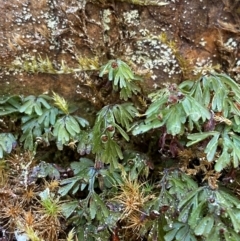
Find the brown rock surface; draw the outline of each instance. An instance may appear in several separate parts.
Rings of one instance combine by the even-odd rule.
[[[163,6],[153,5],[141,5],[118,1],[92,0],[79,1],[59,0],[14,0],[10,1],[2,0],[0,7],[0,22],[1,94],[37,94],[54,91],[68,98],[78,99],[88,95],[88,90],[85,85],[87,81],[99,81],[97,70],[81,71],[77,58],[92,58],[97,55],[99,65],[106,63],[109,59],[120,58],[132,64],[137,72],[152,72],[146,79],[145,83],[149,89],[160,85],[164,82],[179,82],[187,78],[192,78],[202,71],[202,67],[207,67],[219,64],[220,68],[239,80],[240,57],[239,48],[240,35],[239,22],[240,2],[232,0],[165,0],[155,2]],[[40,56],[44,61],[48,57],[56,73],[52,73],[47,68],[31,71],[30,66],[34,60],[39,60]],[[149,1],[138,0],[138,3],[145,3]],[[75,69],[70,71],[69,67]],[[63,71],[63,66],[67,66]]]

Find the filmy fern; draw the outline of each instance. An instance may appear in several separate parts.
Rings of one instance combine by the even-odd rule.
[[[125,103],[123,104],[119,104],[111,106],[105,106],[98,114],[95,124],[93,128],[93,152],[97,154],[102,161],[106,163],[111,163],[114,167],[118,167],[117,160],[119,159],[123,159],[123,154],[118,140],[116,135],[117,131],[126,141],[129,141],[129,136],[126,131],[130,128],[130,125],[134,118],[137,112],[136,108],[130,103]]]
[[[7,154],[11,153],[12,149],[14,149],[14,146],[15,148],[17,141],[16,143],[16,138],[10,133],[0,133],[0,159],[4,157],[2,156],[7,153]]]
[[[227,166],[232,163],[235,168],[239,165],[240,155],[239,149],[240,145],[239,127],[240,121],[240,86],[228,76],[224,74],[219,74],[214,72],[201,77],[196,81],[184,81],[179,87],[174,84],[167,85],[167,87],[149,95],[152,103],[148,108],[145,114],[146,118],[143,122],[137,123],[133,129],[133,134],[136,135],[147,132],[152,129],[156,129],[162,127],[166,127],[166,133],[175,136],[182,136],[186,135],[189,140],[185,146],[190,146],[211,138],[204,150],[206,157],[209,162],[216,161],[215,168],[216,171],[221,171]]]
[[[133,130],[133,134],[136,135],[149,131],[149,130],[158,128],[166,125],[167,133],[174,136],[183,134],[185,126],[188,125],[190,131],[192,131],[194,127],[199,129],[201,124],[211,117],[209,110],[205,107],[199,104],[197,100],[196,100],[190,96],[184,94],[175,84],[171,84],[165,88],[161,89],[155,93],[150,94],[149,97],[151,99],[152,103],[148,108],[145,114],[147,119],[141,123],[137,123],[136,127]]]
[[[240,211],[240,207],[239,200],[230,193],[223,189],[212,189],[208,186],[203,186],[197,187],[195,183],[188,177],[184,174],[178,171],[174,171],[172,172],[166,172],[163,178],[162,187],[164,190],[161,194],[161,199],[162,205],[168,206],[175,202],[176,208],[179,212],[179,215],[174,219],[171,217],[176,210],[169,208],[165,215],[171,219],[167,219],[168,223],[165,227],[166,234],[165,237],[165,241],[182,240],[197,240],[196,236],[201,237],[205,240],[209,241],[214,240],[222,240],[221,237],[224,236],[225,240],[239,240],[240,236],[239,237],[240,223],[238,218]],[[185,190],[185,194],[181,196],[184,188]],[[166,186],[166,181],[169,181],[167,189]]]
[[[111,60],[100,68],[100,73],[99,75],[101,78],[104,74],[108,74],[108,80],[113,82],[113,89],[116,91],[120,90],[120,98],[126,100],[131,97],[133,93],[136,94],[140,92],[140,88],[137,83],[136,81],[141,80],[141,78],[140,77],[135,75],[130,68],[126,63],[118,59],[116,60]]]

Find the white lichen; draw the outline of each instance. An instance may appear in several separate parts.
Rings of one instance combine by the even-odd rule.
[[[237,41],[232,38],[229,38],[225,44],[224,42],[224,46],[230,50],[234,50],[237,46],[238,42],[237,44]]]
[[[132,61],[138,64],[140,64],[145,68],[151,70],[160,70],[167,74],[170,79],[173,75],[181,73],[180,66],[179,68],[178,62],[175,55],[173,51],[167,44],[162,42],[157,36],[152,36],[149,31],[150,30],[145,29],[141,29],[139,32],[141,33],[143,38],[142,39],[137,41],[136,44],[136,50],[134,51],[134,55],[132,55],[131,60]],[[154,76],[152,79],[155,80]]]
[[[102,16],[103,27],[104,31],[106,31],[110,30],[110,28],[109,24],[111,21],[110,17],[108,16],[111,16],[111,11],[109,9],[105,9],[104,11],[103,9]]]
[[[138,26],[140,24],[139,19],[139,15],[138,10],[131,10],[133,11],[125,12],[123,13],[124,21],[127,24],[131,26]]]

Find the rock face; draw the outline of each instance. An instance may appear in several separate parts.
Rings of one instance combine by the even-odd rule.
[[[236,80],[240,80],[240,54],[239,50],[240,34],[239,24],[240,2],[232,0],[135,0],[116,1],[96,0],[34,0],[30,1],[18,0],[3,0],[0,9],[0,22],[1,94],[37,94],[54,91],[70,99],[90,98],[93,94],[88,88],[89,82],[98,83],[102,81],[98,76],[98,68],[111,59],[119,58],[125,61],[139,74],[145,74],[145,86],[150,89],[155,88],[166,82],[179,82],[187,78],[196,78],[198,74],[215,66],[231,74]],[[100,84],[96,86],[101,88]]]

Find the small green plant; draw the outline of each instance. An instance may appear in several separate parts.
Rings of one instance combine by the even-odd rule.
[[[19,112],[24,114],[21,119],[22,123],[22,127],[21,128],[23,132],[20,139],[21,142],[24,142],[24,148],[26,149],[33,150],[34,146],[35,138],[40,137],[42,136],[44,132],[48,129],[55,119],[57,114],[57,110],[55,109],[51,109],[50,103],[46,102],[50,100],[49,96],[44,95],[42,95],[38,97],[33,96],[29,96],[25,98],[22,98],[22,104],[19,109]]]
[[[137,123],[133,130],[133,134],[136,135],[146,132],[152,129],[157,129],[161,127],[166,127],[166,133],[178,139],[185,136],[189,141],[185,144],[188,147],[212,137],[204,147],[204,152],[209,162],[216,161],[215,170],[219,172],[232,163],[235,168],[237,167],[240,159],[239,146],[240,140],[239,134],[240,113],[239,106],[240,94],[239,85],[232,80],[231,78],[224,74],[210,73],[194,81],[184,81],[179,87],[173,84],[167,86],[167,87],[149,95],[152,103],[148,108],[145,114],[146,118],[143,122]]]
[[[65,219],[74,229],[78,240],[94,241],[99,238],[104,241],[118,239],[122,236],[126,239],[135,241],[139,239],[172,241],[177,240],[203,241],[220,240],[232,241],[239,239],[240,225],[239,221],[240,203],[236,196],[239,192],[237,185],[231,186],[232,178],[238,175],[240,139],[239,133],[240,117],[240,86],[227,75],[214,72],[209,72],[195,81],[184,81],[180,85],[168,84],[144,98],[146,110],[142,114],[132,95],[141,93],[139,78],[124,61],[118,60],[111,60],[100,68],[100,78],[107,74],[110,85],[111,96],[115,96],[96,113],[95,120],[92,125],[85,119],[79,116],[67,101],[56,93],[51,97],[46,95],[34,96],[10,96],[0,99],[0,115],[4,119],[8,114],[15,122],[19,121],[21,125],[13,128],[14,132],[4,124],[0,138],[0,159],[12,152],[18,141],[24,150],[31,150],[33,154],[26,162],[20,155],[16,162],[12,160],[9,169],[21,166],[22,172],[24,195],[21,199],[10,191],[4,196],[4,203],[7,199],[7,194],[17,197],[18,213],[11,201],[11,208],[3,208],[2,215],[9,226],[14,229],[14,220],[24,220],[24,226],[16,228],[35,239],[58,240],[61,230],[61,220]],[[60,167],[42,161],[36,165],[34,157],[40,148],[41,152],[46,146],[51,149],[55,143],[59,151],[54,156],[67,150],[74,159],[68,160],[69,174]],[[29,185],[40,179],[56,179],[36,195]],[[79,62],[93,70],[97,67],[97,60],[80,59]],[[25,213],[26,203],[37,204],[36,211]],[[1,172],[7,171],[8,162],[4,160]],[[67,239],[72,240],[75,233],[70,232]],[[52,224],[46,227],[45,222]],[[164,170],[164,166],[171,167]],[[225,181],[230,179],[230,184]]]
[[[74,241],[75,233],[74,227],[71,231],[70,229],[70,233],[69,231],[66,241]]]
[[[43,241],[43,239],[39,238],[37,234],[35,233],[31,227],[27,227],[25,230],[27,236],[30,240],[35,241]]]
[[[70,114],[69,108],[67,102],[62,98],[56,94],[54,92],[54,98],[53,96],[54,103],[64,114],[64,115],[58,118],[54,124],[53,128],[53,136],[56,137],[58,148],[61,149],[63,148],[63,145],[67,145],[70,141],[74,141],[76,139],[76,135],[80,133],[82,131],[81,130],[80,126],[84,128],[84,127],[88,126],[89,123],[84,119],[80,117],[71,115]]]
[[[23,71],[29,73],[35,74],[38,73],[59,74],[67,74],[81,72],[81,71],[98,70],[99,68],[99,61],[97,57],[91,58],[84,57],[80,56],[76,56],[76,59],[79,65],[74,68],[68,66],[63,60],[57,65],[52,62],[47,55],[44,59],[40,54],[38,57],[29,55],[26,59],[16,58],[11,64],[9,68],[10,71],[15,70]]]
[[[0,100],[0,116],[4,116],[15,113],[19,112],[19,109],[21,105],[21,97],[17,95],[12,95],[14,96],[2,96]]]
[[[108,230],[106,228],[110,228],[114,226],[116,221],[117,216],[116,218],[111,217],[110,212],[103,200],[105,193],[99,194],[95,191],[96,187],[100,188],[103,191],[111,187],[118,182],[118,185],[121,181],[121,176],[117,173],[112,174],[108,169],[104,169],[102,164],[97,162],[95,163],[91,160],[86,158],[82,158],[77,162],[72,162],[71,167],[74,172],[74,177],[63,180],[62,179],[61,186],[59,190],[59,194],[64,197],[69,193],[74,196],[78,191],[86,192],[86,196],[79,202],[75,200],[63,204],[62,209],[63,213],[66,218],[70,218],[77,228],[77,235],[79,240],[84,240],[84,238],[88,240],[95,240],[99,235],[103,238],[109,236]],[[102,222],[106,224],[101,233],[98,233],[98,225],[101,225]]]
[[[197,237],[201,236],[205,240],[221,240],[221,236],[224,236],[225,240],[237,240],[240,238],[239,234],[240,224],[238,220],[239,210],[240,212],[239,200],[222,188],[213,190],[207,186],[202,186],[198,187],[195,182],[183,173],[178,171],[170,172],[166,171],[161,182],[162,186],[162,190],[159,199],[161,203],[159,206],[166,207],[167,211],[165,213],[167,224],[164,228],[167,233],[164,237],[166,241],[179,240],[197,240]],[[170,205],[174,202],[176,205],[175,209]],[[175,217],[173,216],[177,209],[179,213]],[[168,187],[166,187],[166,180],[168,183]],[[187,189],[188,194],[186,196],[185,194]]]
[[[61,216],[61,204],[60,206],[58,198],[56,198],[52,197],[49,189],[48,188],[41,192],[40,195],[40,199],[41,197],[40,203],[43,209],[43,211],[47,216],[51,218],[55,218],[59,216]]]
[[[38,223],[42,226],[42,228],[38,227],[40,228],[42,237],[44,237],[53,240],[58,240],[58,236],[59,234],[62,230],[60,222],[60,218],[62,218],[63,217],[62,212],[62,205],[60,201],[59,202],[59,197],[55,196],[54,194],[50,192],[49,188],[47,188],[39,194],[41,200],[39,201],[41,206],[39,207],[38,211],[42,216]],[[48,221],[49,225],[50,226],[45,226],[45,229],[43,223]]]
[[[208,107],[211,114],[211,117],[205,125],[205,129],[203,133],[195,133],[188,135],[189,141],[186,146],[190,146],[200,142],[212,136],[212,139],[210,140],[205,148],[206,157],[209,162],[214,161],[216,162],[215,166],[215,170],[219,172],[232,163],[235,169],[239,164],[240,154],[239,150],[240,144],[239,130],[240,118],[239,102],[240,100],[240,92],[239,85],[228,76],[224,74],[211,73],[207,76],[204,76],[193,84],[186,82],[181,84],[180,87],[190,95],[202,105]]]
[[[12,148],[13,150],[14,148],[15,147],[17,142],[16,141],[15,137],[10,133],[0,133],[0,158],[4,158],[3,157],[4,154],[8,154],[12,152]]]
[[[34,96],[21,97],[14,96],[10,97],[6,97],[0,101],[4,104],[4,108],[0,109],[0,115],[4,116],[7,114],[15,114],[15,120],[20,118],[22,123],[21,127],[22,133],[19,141],[24,143],[24,149],[33,150],[36,148],[37,143],[43,143],[49,145],[50,141],[55,141],[59,149],[63,149],[63,145],[68,145],[73,142],[78,142],[77,136],[80,138],[81,127],[84,128],[88,126],[88,121],[78,116],[71,115],[72,110],[69,110],[69,106],[65,100],[57,94],[53,93],[53,98],[46,95]],[[4,151],[8,153],[12,150],[10,142],[14,143],[14,137],[10,134],[2,134],[3,136],[4,145],[2,145]]]
[[[95,123],[93,129],[93,152],[97,154],[98,158],[105,163],[110,163],[112,167],[117,168],[118,166],[118,159],[123,159],[123,156],[121,148],[120,141],[117,137],[117,132],[126,140],[124,141],[129,141],[129,136],[125,130],[129,130],[131,122],[132,122],[137,112],[136,108],[130,103],[125,103],[123,104],[118,104],[111,106],[106,106],[102,108],[99,112]]]
[[[108,63],[104,65],[100,68],[100,72],[99,76],[101,77],[105,74],[108,74],[108,79],[109,81],[113,81],[113,90],[118,91],[119,89],[120,93],[120,98],[126,100],[132,96],[132,93],[136,94],[140,92],[141,88],[137,85],[136,81],[141,79],[140,77],[135,75],[130,68],[126,63],[118,59],[116,60],[112,60],[108,61]]]
[[[202,105],[196,100],[190,96],[184,94],[178,86],[174,84],[170,84],[165,88],[161,89],[155,93],[151,93],[149,96],[152,102],[145,113],[146,117],[145,121],[141,123],[137,123],[133,130],[133,134],[136,135],[146,132],[152,129],[156,129],[166,125],[167,133],[173,135],[171,136],[182,135],[185,131],[184,129],[187,124],[190,132],[194,127],[198,127],[208,119],[210,119],[210,113],[208,109]]]
[[[18,69],[19,71],[23,71],[29,73],[39,73],[58,74],[67,74],[75,72],[81,71],[81,69],[77,68],[76,69],[68,67],[64,61],[63,61],[59,64],[59,68],[55,66],[54,65],[48,57],[44,58],[43,57],[39,55],[38,57],[34,56],[28,56],[28,59],[22,59],[20,58],[16,59],[11,63],[10,70],[14,70]]]

